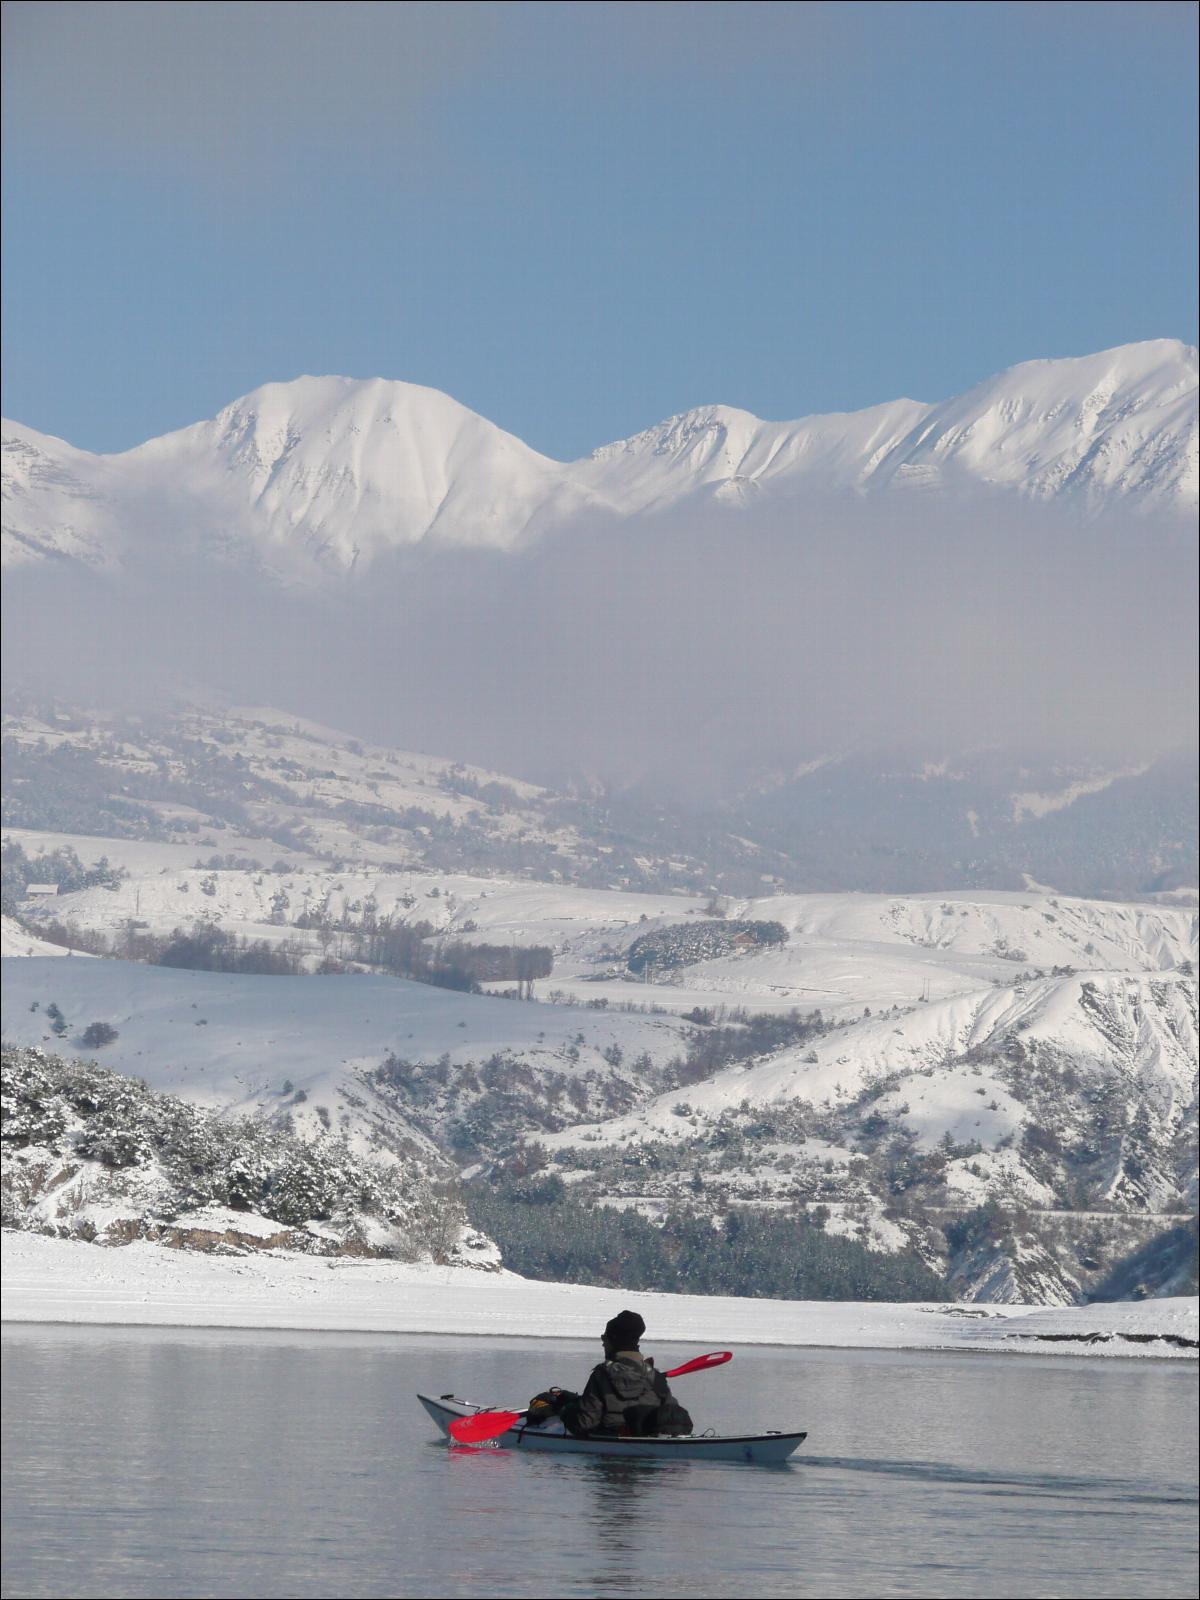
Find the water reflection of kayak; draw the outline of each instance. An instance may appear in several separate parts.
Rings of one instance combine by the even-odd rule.
[[[807,1438],[804,1431],[788,1433],[776,1432],[742,1435],[699,1435],[577,1439],[564,1431],[550,1431],[551,1426],[535,1428],[519,1423],[484,1444],[468,1447],[513,1449],[645,1459],[700,1460],[778,1464],[790,1457]],[[445,1437],[451,1422],[489,1408],[447,1395],[437,1398],[418,1394],[419,1400]]]

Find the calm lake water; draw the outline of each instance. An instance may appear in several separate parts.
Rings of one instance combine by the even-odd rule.
[[[580,1388],[598,1347],[568,1342],[10,1326],[3,1334],[3,1593],[7,1596],[1183,1596],[1196,1594],[1197,1371],[1193,1363],[742,1349],[726,1368],[679,1379],[676,1388],[702,1428],[808,1427],[810,1437],[795,1465],[779,1469],[685,1463],[637,1463],[448,1450],[412,1397],[417,1389],[517,1405],[553,1381]],[[663,1367],[697,1352],[692,1347],[653,1347]]]

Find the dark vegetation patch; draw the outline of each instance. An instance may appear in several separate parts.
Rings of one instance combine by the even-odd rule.
[[[631,944],[626,955],[626,963],[630,971],[638,975],[651,971],[666,971],[743,951],[785,944],[787,940],[787,930],[777,921],[734,920],[714,919],[674,925],[642,935]]]
[[[1163,1294],[1188,1296],[1197,1294],[1200,1272],[1200,1231],[1196,1217],[1165,1230],[1120,1261],[1090,1290],[1089,1299],[1093,1301],[1140,1299]]]
[[[5,843],[0,852],[0,904],[6,915],[15,915],[30,883],[55,883],[60,893],[69,893],[94,887],[116,888],[128,874],[125,869],[113,867],[104,855],[90,868],[86,869],[73,848],[65,847],[30,857],[18,842]],[[18,826],[6,817],[9,826]]]
[[[784,1299],[942,1301],[951,1298],[944,1282],[914,1251],[882,1255],[855,1241],[825,1233],[805,1210],[772,1211],[729,1209],[716,1219],[680,1207],[670,1211],[660,1227],[636,1211],[584,1202],[573,1197],[560,1177],[538,1175],[532,1178],[470,1184],[464,1193],[471,1222],[498,1242],[507,1267],[530,1278],[637,1290]]]
[[[371,1084],[384,1099],[392,1103],[408,1123],[419,1128],[464,1166],[504,1150],[534,1131],[554,1132],[572,1124],[623,1115],[637,1102],[646,1085],[655,1083],[655,1070],[648,1054],[635,1059],[621,1072],[608,1055],[605,1070],[562,1072],[540,1065],[535,1069],[509,1051],[500,1051],[481,1062],[452,1063],[447,1053],[434,1063],[414,1062],[391,1053],[370,1075]]]

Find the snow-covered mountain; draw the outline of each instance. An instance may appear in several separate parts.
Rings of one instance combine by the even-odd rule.
[[[43,556],[71,557],[96,565],[122,561],[149,541],[233,556],[284,574],[307,563],[348,571],[388,549],[421,543],[509,548],[553,518],[566,518],[582,499],[563,468],[438,391],[400,382],[303,377],[289,383],[265,385],[206,420],[115,456],[94,456],[17,425],[4,424],[5,496],[4,560],[7,565]]]
[[[938,490],[947,494],[994,489],[1042,500],[1068,498],[1093,510],[1118,505],[1176,514],[1193,510],[1197,500],[1196,350],[1177,341],[1159,339],[1085,357],[1022,363],[943,403],[902,400],[856,412],[775,424],[723,406],[700,407],[568,465],[549,459],[438,391],[398,381],[308,377],[266,385],[202,422],[115,456],[94,455],[15,423],[3,423],[5,566],[60,558],[100,567],[197,550],[295,579],[321,570],[360,571],[386,551],[418,545],[508,550],[528,544],[590,511],[622,519],[698,501],[732,505],[777,498]]]
[[[730,503],[768,492],[797,492],[803,489],[873,491],[901,486],[930,490],[989,485],[1040,499],[1076,492],[1098,503],[1129,500],[1163,509],[1186,509],[1197,497],[1196,350],[1164,339],[1125,346],[1086,357],[1022,363],[945,402],[928,405],[905,399],[850,414],[808,417],[797,422],[767,423],[749,413],[720,406],[698,408],[596,452],[583,478],[628,510],[665,506],[701,490]]]
[[[392,874],[435,868],[464,878],[453,891],[467,903],[478,893],[464,881],[497,875],[608,890],[689,891],[702,906],[715,892],[732,904],[772,891],[1007,889],[1047,884],[1070,895],[1179,898],[1196,903],[1196,773],[1194,756],[1160,760],[1144,771],[988,757],[953,764],[862,753],[785,772],[706,812],[602,793],[589,800],[497,772],[376,745],[270,707],[216,710],[191,706],[147,720],[59,706],[3,719],[5,836],[33,851],[69,845],[91,864],[101,854],[131,870],[191,874],[193,895],[209,869],[280,863],[289,871],[334,875],[309,885],[317,902],[345,872]],[[116,910],[121,895],[98,889],[99,901],[114,917],[155,915],[152,899]],[[268,919],[274,885],[257,891],[260,918]],[[466,914],[487,925],[491,917],[478,907]],[[1077,950],[1053,957],[1080,964]]]
[[[172,513],[190,512],[195,533],[211,538],[225,528],[234,542],[245,538],[269,566],[276,556],[302,554],[337,568],[351,568],[393,547],[422,543],[510,548],[578,507],[579,495],[560,466],[439,391],[401,382],[304,377],[287,384],[268,384],[229,406],[211,420],[149,442],[122,457],[132,475]],[[176,508],[172,489],[181,484],[189,504]]]
[[[109,495],[110,459],[75,449],[66,442],[6,420],[2,423],[2,560],[5,567],[50,560],[78,561],[90,566],[108,566],[116,552],[115,507]]]

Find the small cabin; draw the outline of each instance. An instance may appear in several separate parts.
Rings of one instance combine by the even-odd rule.
[[[25,898],[33,898],[58,896],[60,886],[56,883],[28,883],[25,889]]]

